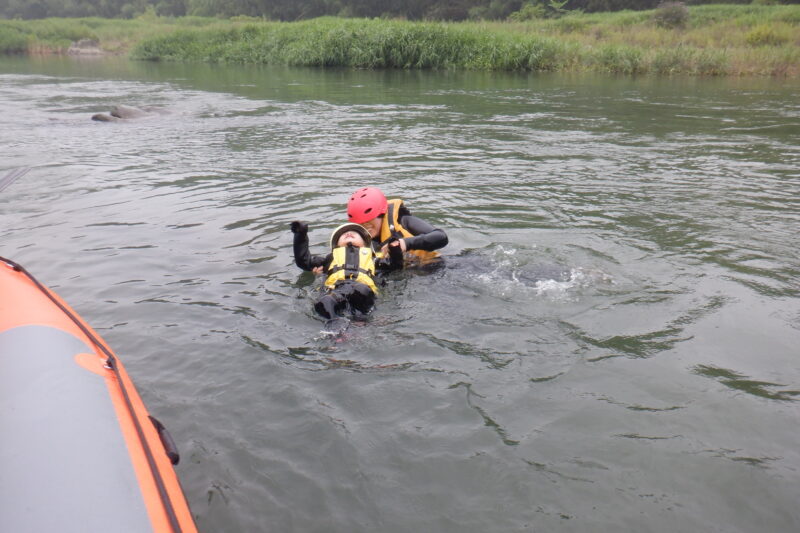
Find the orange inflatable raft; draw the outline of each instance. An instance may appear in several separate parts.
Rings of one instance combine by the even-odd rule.
[[[25,533],[54,532],[123,532],[196,533],[196,527],[172,464],[179,460],[173,444],[162,425],[150,416],[124,368],[108,346],[69,306],[16,263],[0,257],[0,531]]]

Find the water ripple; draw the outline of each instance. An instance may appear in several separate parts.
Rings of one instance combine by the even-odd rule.
[[[262,531],[265,517],[279,531],[518,531],[527,529],[702,531],[711,523],[730,531],[788,531],[795,525],[799,464],[796,442],[800,321],[800,250],[795,243],[800,213],[797,87],[787,80],[586,79],[568,76],[509,76],[499,73],[378,72],[181,65],[0,58],[0,135],[5,170],[29,165],[33,170],[2,192],[3,249],[53,287],[116,347],[150,409],[166,422],[190,458],[178,471],[203,531]],[[294,267],[289,222],[309,221],[312,253],[325,253],[330,231],[345,219],[344,206],[351,191],[366,184],[403,198],[414,214],[446,230],[450,239],[439,268],[390,274],[369,320],[351,325],[344,339],[327,336],[312,309],[322,281]],[[119,123],[94,123],[89,116],[119,103],[168,107],[165,117]]]

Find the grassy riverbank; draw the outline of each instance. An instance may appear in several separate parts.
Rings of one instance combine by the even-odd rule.
[[[182,30],[214,27],[219,28],[231,28],[236,22],[212,18],[190,17],[173,18],[150,16],[143,16],[135,19],[118,19],[86,18],[76,19],[56,18],[33,20],[0,20],[0,53],[9,54],[66,54],[72,44],[82,40],[95,41],[103,53],[126,55],[139,43],[155,37],[169,35]]]
[[[243,19],[225,20],[190,17],[123,20],[86,19],[31,21],[0,21],[0,50],[15,51],[3,43],[12,42],[16,31],[17,50],[65,49],[63,44],[80,39],[95,39],[108,51],[127,52],[135,59],[310,66],[340,66],[356,68],[414,68],[549,71],[590,71],[629,74],[757,75],[800,77],[800,6],[707,5],[688,8],[688,18],[671,28],[658,23],[656,11],[574,14],[555,19],[536,19],[524,22],[477,22],[445,23],[329,18],[287,23]],[[19,35],[25,35],[26,49]]]

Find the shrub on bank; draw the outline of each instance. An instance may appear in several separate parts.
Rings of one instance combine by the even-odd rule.
[[[689,19],[689,12],[685,4],[681,2],[665,2],[658,6],[653,15],[653,19],[656,25],[663,28],[675,29],[685,27]]]
[[[90,29],[79,21],[68,19],[44,19],[33,21],[0,21],[0,53],[24,53],[41,49],[45,50],[66,51],[72,43],[84,39],[93,39],[97,38]]]
[[[647,72],[643,60],[644,53],[640,47],[626,46],[605,45],[598,48],[590,57],[590,63],[596,66],[597,70],[618,74],[638,74]]]
[[[143,17],[130,20],[108,19],[94,17],[81,19],[59,18],[28,20],[0,20],[0,44],[0,53],[65,53],[72,43],[86,39],[100,42],[101,47],[107,50],[127,52],[134,43],[158,34],[165,34],[180,28],[192,27],[197,28],[218,25],[230,26],[231,22],[208,18],[194,17],[169,18],[160,16],[154,19]],[[24,35],[25,45],[21,46],[20,34]]]
[[[488,70],[556,70],[565,54],[566,45],[551,38],[480,30],[473,26],[436,23],[413,23],[397,21],[366,20],[317,19],[295,23],[268,23],[227,30],[196,31],[184,32],[143,42],[133,52],[134,58],[151,60],[172,59],[217,62],[268,63],[298,66],[341,66],[359,68],[423,68],[439,69],[458,68]]]
[[[28,34],[17,28],[7,23],[0,23],[0,53],[9,54],[25,53],[28,49]]]
[[[745,34],[745,41],[752,46],[778,46],[787,43],[789,40],[788,32],[780,31],[784,28],[779,28],[771,24],[760,24]]]
[[[730,73],[730,60],[724,51],[718,50],[701,50],[695,54],[694,67],[690,72],[698,75],[713,76],[722,76]]]
[[[324,18],[288,23],[241,17],[229,20],[194,17],[156,17],[127,20],[91,19],[70,19],[43,21],[0,21],[0,53],[28,52],[65,51],[70,41],[86,38],[99,40],[101,48],[112,51],[132,50],[135,59],[361,68],[454,69],[543,71],[552,70],[597,71],[624,74],[778,75],[800,76],[800,43],[797,38],[800,21],[800,6],[719,5],[688,7],[690,16],[681,29],[664,28],[654,23],[655,10],[581,14],[571,13],[561,17],[519,21],[446,23],[372,19]]]
[[[652,60],[650,66],[651,71],[657,74],[668,75],[691,71],[692,55],[692,50],[686,47],[676,47],[657,51]]]

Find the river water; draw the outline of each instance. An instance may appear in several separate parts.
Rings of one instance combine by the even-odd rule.
[[[784,532],[800,530],[800,363],[800,82],[779,80],[626,78],[485,73],[385,72],[156,64],[109,60],[2,58],[0,62],[0,172],[27,165],[34,169],[0,194],[1,255],[15,259],[56,290],[117,350],[150,410],[168,426],[183,455],[178,472],[201,531],[250,532]],[[344,221],[344,204],[352,191],[367,184],[404,199],[413,213],[448,232],[444,268],[391,274],[368,323],[352,325],[343,339],[326,338],[311,310],[321,282],[293,265],[289,222],[309,221],[312,252],[323,253],[331,230]],[[90,116],[118,104],[163,106],[170,114],[118,123],[95,123]]]

